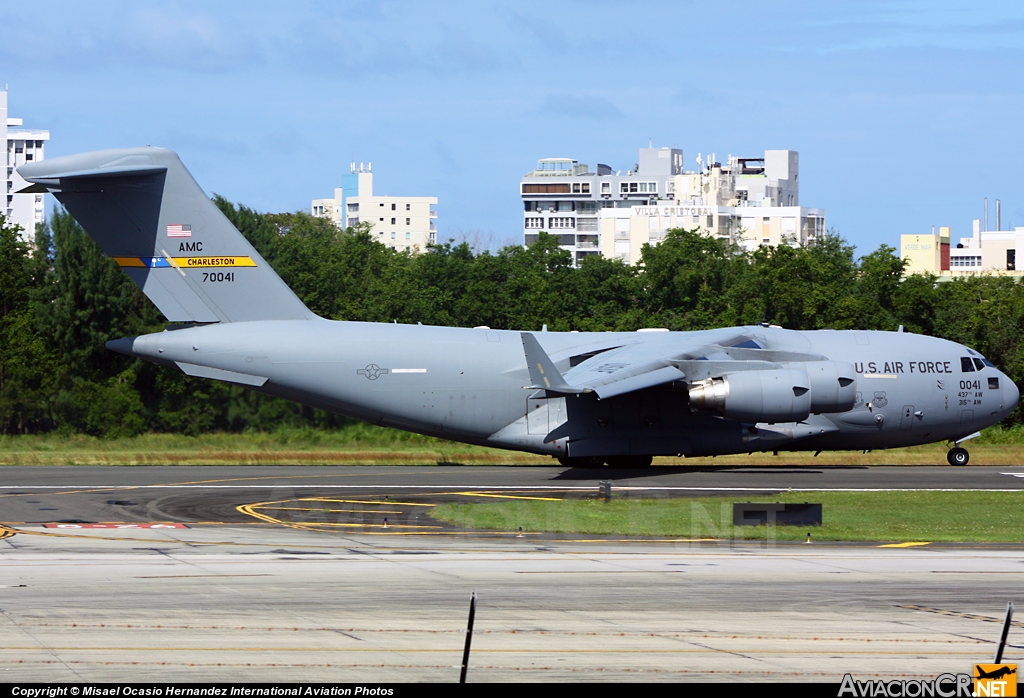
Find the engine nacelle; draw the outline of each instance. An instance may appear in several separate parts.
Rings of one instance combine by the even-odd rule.
[[[810,412],[815,413],[826,413],[845,412],[853,409],[856,397],[856,374],[852,364],[844,362],[821,361],[800,363],[798,368],[805,371],[810,382],[811,394]]]
[[[811,410],[811,388],[807,373],[796,369],[742,371],[728,374],[720,378],[712,378],[692,384],[689,388],[690,407],[709,410],[727,418],[747,422],[792,422],[806,420]]]

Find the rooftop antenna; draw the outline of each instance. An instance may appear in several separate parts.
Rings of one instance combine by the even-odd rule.
[[[989,213],[988,200],[986,196],[984,199],[984,226],[983,230],[988,232],[989,228]]]
[[[649,148],[653,148],[653,139],[649,137]]]

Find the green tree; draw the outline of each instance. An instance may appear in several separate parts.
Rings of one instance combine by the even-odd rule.
[[[730,285],[727,294],[730,307],[741,324],[750,324],[765,321],[790,329],[850,328],[854,311],[851,294],[855,284],[857,270],[852,248],[839,235],[831,235],[799,249],[783,244],[776,247],[760,247],[749,255],[749,268]]]
[[[47,402],[62,372],[55,353],[37,330],[36,308],[33,299],[47,279],[46,252],[49,240],[44,233],[35,255],[31,255],[31,246],[20,237],[21,227],[10,224],[0,215],[0,433],[24,433],[46,429],[51,425]]]
[[[235,205],[218,194],[214,194],[212,201],[217,207],[253,246],[262,257],[273,267],[276,262],[276,245],[280,232],[269,216],[257,212],[243,205]]]
[[[903,275],[907,262],[896,255],[896,249],[883,244],[875,251],[861,258],[856,282],[855,301],[855,316],[851,318],[853,328],[877,330],[895,330],[899,323],[899,312],[896,304],[901,300],[900,287],[904,280]]]
[[[140,433],[146,425],[144,405],[136,384],[139,361],[107,350],[105,344],[108,340],[140,334],[163,326],[161,315],[111,258],[106,256],[66,210],[55,209],[43,234],[46,239],[52,234],[53,248],[53,273],[51,283],[39,291],[37,306],[39,331],[51,345],[63,368],[61,380],[49,401],[55,425],[62,428],[113,437]]]
[[[641,282],[646,296],[644,309],[651,318],[673,330],[693,330],[714,327],[724,322],[730,324],[738,319],[740,312],[729,303],[726,291],[746,270],[748,260],[726,241],[709,236],[696,230],[675,229],[668,231],[662,243],[656,246],[643,245],[641,258],[642,277]]]

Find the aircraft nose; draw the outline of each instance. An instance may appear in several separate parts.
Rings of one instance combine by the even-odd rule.
[[[1020,397],[1020,393],[1018,388],[1014,382],[1005,373],[1002,377],[1003,395],[1003,407],[1007,414],[1012,411],[1016,406]]]

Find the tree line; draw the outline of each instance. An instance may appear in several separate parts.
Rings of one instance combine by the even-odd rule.
[[[536,330],[546,324],[551,331],[632,331],[647,327],[689,330],[766,322],[792,329],[898,329],[951,339],[979,350],[1021,385],[1024,378],[1024,284],[1010,277],[979,276],[937,283],[935,276],[905,274],[905,262],[887,245],[857,259],[853,247],[835,233],[805,247],[762,247],[748,253],[695,231],[671,230],[659,246],[646,246],[636,267],[594,255],[575,265],[556,237],[541,233],[536,245],[479,252],[450,240],[416,255],[387,248],[367,225],[341,230],[329,221],[301,213],[263,214],[215,195],[214,202],[314,313],[329,319]],[[335,427],[346,423],[343,418],[219,382],[191,377],[104,349],[107,340],[163,330],[167,323],[162,315],[65,210],[57,208],[30,245],[0,216],[0,434],[58,431],[118,438],[147,431],[195,434],[212,431],[270,430],[283,426]],[[1009,420],[1020,422],[1020,409]]]

